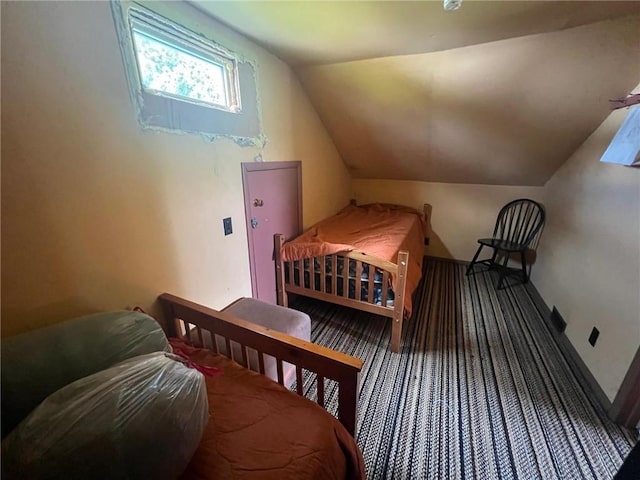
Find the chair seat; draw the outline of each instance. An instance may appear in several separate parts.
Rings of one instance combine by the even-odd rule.
[[[488,246],[502,251],[509,252],[520,252],[526,250],[526,245],[521,244],[505,240],[493,238],[484,238],[482,239],[478,239],[478,243],[482,245]]]

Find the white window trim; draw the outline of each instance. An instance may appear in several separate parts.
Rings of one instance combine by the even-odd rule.
[[[154,95],[167,97],[179,101],[236,113],[241,112],[241,104],[239,78],[236,56],[221,46],[200,37],[195,33],[151,11],[136,6],[128,8],[127,15],[130,43],[130,53],[135,60],[135,76],[137,89]],[[135,40],[131,38],[134,29],[159,39],[174,47],[182,49],[191,54],[199,56],[207,61],[221,65],[224,69],[225,87],[229,100],[228,105],[222,105],[190,98],[152,89],[144,88],[139,71],[140,65],[135,47]]]

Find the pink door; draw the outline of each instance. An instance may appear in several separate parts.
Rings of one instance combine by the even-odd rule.
[[[277,304],[273,237],[275,233],[283,233],[287,240],[299,234],[302,226],[301,189],[301,163],[297,161],[286,162],[243,163],[242,168],[249,250],[253,297],[266,302]]]

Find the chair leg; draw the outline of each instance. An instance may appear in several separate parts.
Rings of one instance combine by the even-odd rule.
[[[466,275],[468,275],[471,273],[473,266],[475,263],[479,255],[481,250],[482,250],[483,246],[481,243],[473,258],[466,271]]]
[[[500,270],[500,274],[499,279],[497,284],[497,288],[498,290],[502,288],[502,284],[507,272],[507,264],[510,256],[508,252],[505,252],[505,256],[502,264]]]
[[[524,284],[528,283],[529,278],[527,274],[526,266],[525,251],[521,251],[520,253],[521,259],[523,278],[523,282]]]
[[[498,252],[498,249],[494,248],[493,254],[490,261],[491,263],[490,268],[494,268],[495,266],[495,260],[497,256]]]

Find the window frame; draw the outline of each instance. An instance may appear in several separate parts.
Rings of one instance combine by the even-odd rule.
[[[262,107],[259,91],[259,71],[257,61],[227,47],[237,46],[232,33],[214,19],[203,13],[191,4],[184,2],[154,2],[148,3],[138,0],[110,0],[110,4],[115,28],[115,40],[121,54],[124,77],[138,125],[142,130],[181,135],[197,135],[207,142],[213,142],[224,138],[232,140],[237,146],[264,148],[268,140],[264,133],[262,117]],[[129,20],[129,9],[140,10],[175,26],[175,31],[185,31],[194,36],[197,45],[201,41],[211,46],[217,51],[234,57],[242,103],[239,110],[232,112],[194,101],[153,94],[142,88]]]
[[[134,61],[134,76],[136,83],[136,90],[152,95],[168,98],[180,102],[188,103],[208,108],[213,108],[232,113],[238,113],[242,112],[237,56],[228,50],[169,19],[137,5],[128,8],[125,13],[130,52]],[[136,31],[151,38],[166,44],[171,47],[214,64],[222,67],[226,100],[225,104],[218,104],[145,87],[142,82],[141,65],[139,61],[134,35]]]

